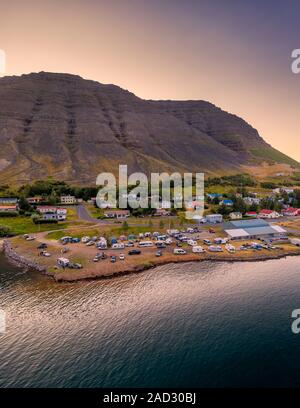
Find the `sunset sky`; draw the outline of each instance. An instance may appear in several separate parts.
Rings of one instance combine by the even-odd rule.
[[[246,119],[271,145],[300,161],[299,113],[300,103],[300,76],[291,72],[291,51],[300,47],[300,0],[273,1],[205,0],[53,0],[0,0],[0,48],[6,52],[7,60],[6,75],[13,75],[42,71],[74,73],[104,83],[113,83],[131,91],[140,97],[148,99],[204,99]]]

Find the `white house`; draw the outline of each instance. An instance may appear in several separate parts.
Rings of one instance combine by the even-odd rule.
[[[71,195],[62,195],[60,198],[61,204],[66,205],[73,205],[77,203],[76,197]]]
[[[221,223],[223,220],[223,216],[220,214],[209,214],[205,216],[207,217],[206,218],[207,222],[212,223]]]
[[[250,205],[254,204],[259,205],[261,201],[261,199],[256,197],[244,197],[244,199],[243,199],[246,204]]]
[[[40,206],[36,208],[38,210],[40,214],[42,214],[43,219],[50,219],[59,220],[61,221],[66,219],[67,217],[67,210],[66,208],[51,206]]]
[[[266,209],[262,209],[264,210],[261,210],[258,216],[260,218],[271,219],[275,218],[279,218],[280,216],[281,215],[277,212],[273,210]]]
[[[235,220],[242,219],[243,216],[241,212],[231,212],[229,215],[230,219]]]
[[[105,217],[109,218],[113,218],[122,219],[126,218],[130,216],[130,211],[128,210],[108,210],[104,212]]]

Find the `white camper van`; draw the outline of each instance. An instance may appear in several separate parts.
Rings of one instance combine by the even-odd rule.
[[[118,249],[123,249],[125,248],[125,244],[123,243],[114,243],[111,247],[111,249],[117,250]]]
[[[152,241],[142,241],[140,242],[139,242],[138,246],[141,247],[152,247],[154,245]]]
[[[187,253],[184,249],[180,248],[175,248],[173,252],[175,255],[183,255]]]
[[[197,246],[193,246],[192,251],[194,253],[201,253],[205,252],[205,249],[201,246],[195,245]]]

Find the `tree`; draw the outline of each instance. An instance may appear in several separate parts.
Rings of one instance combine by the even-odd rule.
[[[128,222],[126,221],[124,221],[122,225],[122,229],[125,231],[127,231],[129,228]]]
[[[220,201],[218,196],[217,196],[213,198],[212,203],[216,205],[220,205],[219,204]]]
[[[233,211],[244,213],[247,211],[247,206],[246,204],[242,198],[235,198],[234,200]]]
[[[9,227],[0,225],[0,237],[5,237],[11,234],[11,229]]]
[[[21,210],[28,211],[32,211],[32,208],[28,202],[24,197],[22,197],[19,200],[18,204],[20,209]]]
[[[226,215],[228,215],[232,210],[232,209],[224,204],[221,204],[218,209],[219,214]]]
[[[41,218],[38,214],[32,214],[31,218],[33,222],[33,223],[37,223]]]

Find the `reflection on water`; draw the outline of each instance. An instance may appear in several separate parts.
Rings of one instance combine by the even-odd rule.
[[[300,386],[298,375],[300,360],[299,354],[300,338],[290,332],[291,310],[300,307],[300,266],[299,257],[258,263],[192,263],[162,266],[144,273],[106,280],[59,284],[34,272],[25,272],[12,266],[1,255],[0,260],[0,305],[7,313],[7,333],[0,337],[0,386],[90,387],[95,386]]]

